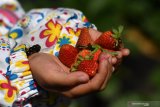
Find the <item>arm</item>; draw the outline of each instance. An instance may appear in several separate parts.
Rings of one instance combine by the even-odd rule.
[[[118,60],[119,60],[123,59],[121,58],[128,55],[129,54],[129,50],[127,49],[122,49],[122,50],[117,52],[120,53],[116,56],[118,57],[113,57],[108,54],[104,53],[102,53],[99,59],[100,64],[99,65],[99,69],[97,74],[90,80],[88,76],[88,75],[83,72],[79,71],[71,73],[69,72],[69,68],[68,68],[61,63],[58,58],[52,55],[42,53],[38,53],[34,54],[29,57],[29,61],[33,75],[33,76],[36,80],[40,86],[49,91],[56,92],[71,98],[80,96],[85,95],[90,93],[99,91],[105,88],[106,84],[108,81],[111,75],[115,64],[117,64]],[[98,36],[102,33],[95,31],[97,30],[92,30],[91,33],[92,37]]]

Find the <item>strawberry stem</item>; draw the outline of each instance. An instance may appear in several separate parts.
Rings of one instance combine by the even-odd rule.
[[[103,52],[110,54],[113,56],[117,56],[119,54],[116,52],[111,52],[106,49],[102,49]]]
[[[93,46],[92,44],[92,48],[94,48],[93,52],[92,50],[92,55],[94,53],[99,49],[100,49],[104,52],[112,55],[113,56],[115,56],[119,54],[117,52],[113,52],[112,50],[112,52],[106,49],[103,49],[100,45],[94,44]]]
[[[93,50],[94,49],[92,52],[93,55],[98,49],[102,49],[100,45],[94,44],[95,45],[92,45]]]

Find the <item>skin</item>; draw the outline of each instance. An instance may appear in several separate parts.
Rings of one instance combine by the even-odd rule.
[[[99,68],[97,73],[94,77],[90,79],[88,75],[85,73],[81,71],[74,72],[70,73],[70,69],[68,68],[60,62],[58,58],[52,55],[51,55],[44,53],[36,53],[32,55],[29,57],[29,61],[32,73],[34,78],[41,87],[49,91],[58,93],[70,98],[73,98],[100,91],[104,89],[105,88],[108,81],[112,74],[113,70],[116,66],[122,59],[124,57],[129,55],[129,50],[124,48],[123,47],[120,51],[116,51],[118,52],[118,55],[114,57],[110,55],[102,52],[99,58]],[[98,30],[89,29],[90,34],[92,39],[95,40],[101,35],[101,32],[97,31]]]

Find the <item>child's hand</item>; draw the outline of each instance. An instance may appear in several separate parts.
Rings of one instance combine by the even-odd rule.
[[[118,53],[119,53],[116,57],[112,57],[111,55],[104,53],[101,54],[99,60],[99,66],[97,74],[96,74],[91,80],[87,74],[81,71],[78,71],[70,73],[70,69],[68,68],[60,62],[58,58],[52,55],[47,54],[43,53],[36,53],[32,55],[29,57],[29,61],[32,73],[34,78],[41,87],[49,91],[55,92],[66,96],[71,98],[80,96],[85,95],[90,93],[99,91],[105,88],[106,84],[115,68],[117,66],[124,56],[128,56],[129,54],[129,50],[127,49],[122,48]],[[97,39],[101,34],[102,33],[91,29],[90,32],[91,35],[93,40]]]
[[[45,87],[49,86],[49,84],[53,84],[53,81],[51,81],[56,79],[58,83],[57,82],[58,87],[60,85],[71,85],[70,82],[74,81],[72,82],[75,82],[71,84],[75,84],[77,82],[79,82],[77,78],[77,76],[81,76],[81,75],[86,77],[87,76],[83,73],[71,74],[74,75],[69,77],[71,78],[68,78],[69,72],[70,71],[69,68],[68,68],[60,62],[58,58],[52,55],[44,53],[36,53],[32,55],[29,58],[29,62],[31,69],[32,72],[34,77],[37,81],[37,82],[41,84],[38,85],[41,85]],[[64,80],[64,78],[66,78],[65,82],[60,82]],[[55,80],[54,82],[56,82]],[[69,81],[69,84],[68,83]],[[46,83],[48,84],[45,84]]]
[[[121,59],[123,55],[124,56],[128,55],[128,49],[121,49],[123,50],[118,53],[120,53],[118,57],[116,58],[111,57],[109,54],[103,53],[100,55],[99,62],[99,68],[97,73],[91,80],[86,73],[79,71],[70,73],[68,68],[61,63],[58,58],[52,55],[47,54],[43,53],[36,53],[32,55],[29,57],[29,61],[32,73],[34,78],[41,87],[49,91],[50,91],[65,95],[66,96],[71,98],[80,96],[85,95],[90,93],[99,91],[105,88],[106,84],[108,81],[112,73],[114,67],[112,66],[117,63],[117,59]]]
[[[100,59],[99,70],[95,77],[93,77],[90,81],[88,75],[85,73],[80,71],[76,72],[69,73],[69,68],[66,68],[58,59],[58,58],[52,55],[47,54],[43,53],[37,53],[30,56],[29,61],[32,73],[34,78],[41,87],[47,90],[59,93],[64,95],[68,97],[75,97],[83,95],[103,89],[106,83],[111,75],[112,71],[112,65],[109,60],[111,60],[105,57],[107,55],[103,54],[101,55]]]

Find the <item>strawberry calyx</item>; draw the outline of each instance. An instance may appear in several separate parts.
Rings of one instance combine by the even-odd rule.
[[[97,51],[99,49],[103,52],[107,53],[113,56],[119,55],[118,54],[118,53],[114,51],[111,51],[107,49],[102,48],[100,45],[95,44],[91,46],[93,47],[91,48],[94,48],[94,51],[92,51],[93,53]]]
[[[97,47],[92,47],[92,45],[88,45],[87,47],[85,46],[84,50],[82,47],[78,54],[75,62],[71,67],[71,72],[76,71],[78,67],[78,66],[82,61],[86,60],[90,60],[97,59],[97,57],[96,59],[94,55],[98,50],[99,49],[101,48],[98,48],[98,44]]]
[[[105,49],[104,49],[99,45],[96,44],[92,45],[86,46],[88,47],[81,50],[80,51],[77,56],[75,63],[71,66],[71,70],[70,71],[72,72],[77,71],[79,65],[82,61],[87,60],[91,60],[98,61],[99,55],[102,53],[100,52],[104,52],[113,55],[111,56],[115,56],[119,54],[116,52]]]
[[[124,28],[121,24],[118,28],[119,29],[112,29],[113,35],[112,33],[112,37],[116,38],[114,39],[119,39],[121,36]]]
[[[114,39],[115,37],[115,46],[116,48],[119,44],[119,40],[122,40],[120,38],[122,34],[124,28],[121,24],[118,28],[119,29],[112,29],[112,33],[113,31],[112,36]]]

